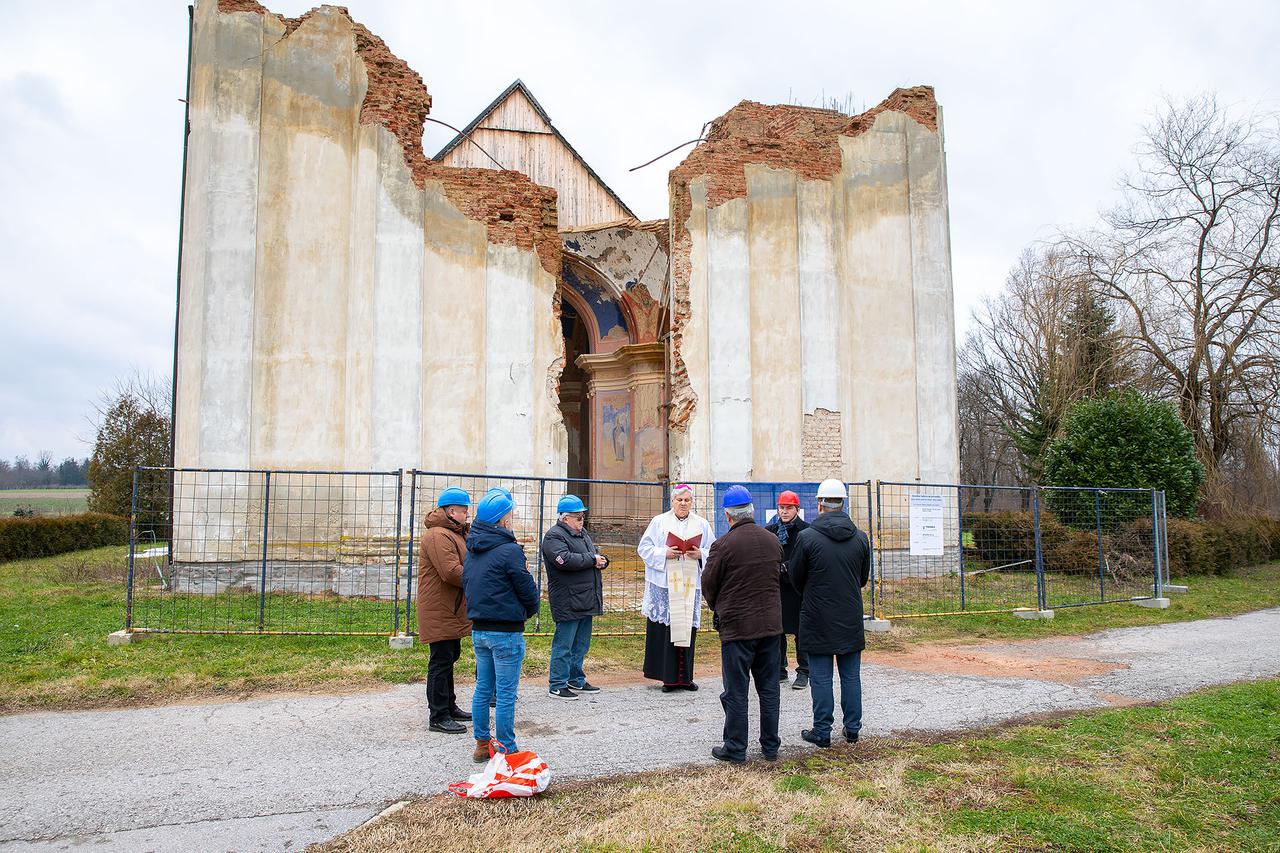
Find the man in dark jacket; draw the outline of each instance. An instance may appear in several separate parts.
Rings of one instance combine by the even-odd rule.
[[[476,745],[472,758],[478,762],[487,761],[490,756],[490,700],[496,694],[495,724],[497,740],[506,753],[517,751],[514,729],[514,715],[520,674],[525,653],[524,629],[526,620],[538,612],[539,600],[537,585],[528,571],[524,552],[511,529],[514,502],[508,493],[491,489],[477,506],[476,517],[467,538],[467,556],[463,571],[463,584],[476,659],[476,682],[472,704]]]
[[[712,748],[714,758],[741,764],[746,758],[748,727],[748,685],[753,678],[760,705],[760,744],[766,760],[776,759],[780,743],[778,732],[779,717],[778,640],[782,627],[779,579],[784,550],[776,537],[755,523],[750,493],[743,487],[734,485],[725,491],[724,510],[731,529],[712,544],[702,579],[703,597],[714,613],[721,640],[723,686],[721,700],[725,714],[723,745]]]
[[[584,528],[586,507],[576,495],[566,495],[557,503],[558,521],[543,536],[541,550],[548,577],[548,595],[552,617],[556,625],[551,647],[549,690],[551,697],[576,700],[578,692],[594,693],[600,690],[586,680],[583,663],[590,645],[593,616],[603,615],[602,569],[608,564],[607,558],[597,552],[591,538]]]
[[[780,587],[781,595],[783,631],[779,638],[780,662],[780,681],[787,682],[787,635],[796,636],[796,677],[791,689],[802,690],[808,688],[809,678],[807,654],[800,648],[799,631],[800,596],[790,581],[788,569],[784,569]],[[798,534],[810,526],[800,515],[800,502],[797,493],[787,490],[779,495],[777,503],[777,516],[765,529],[776,535],[783,547],[785,567],[789,565],[794,555]]]
[[[829,479],[818,486],[819,516],[807,530],[801,532],[788,574],[802,597],[799,640],[809,657],[814,728],[801,731],[803,740],[828,748],[833,721],[833,669],[839,667],[844,736],[849,743],[856,742],[862,725],[860,655],[865,646],[861,589],[868,583],[870,568],[870,546],[866,534],[859,530],[844,509],[848,491],[842,481]]]

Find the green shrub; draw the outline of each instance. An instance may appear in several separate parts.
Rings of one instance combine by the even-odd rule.
[[[0,562],[21,559],[51,556],[68,552],[109,545],[120,545],[128,543],[128,520],[119,517],[96,513],[85,513],[79,515],[26,518],[0,518]]]
[[[1082,401],[1070,410],[1064,422],[1061,437],[1052,443],[1045,454],[1044,481],[1045,486],[1078,486],[1164,490],[1169,516],[1191,517],[1197,508],[1205,471],[1196,456],[1192,437],[1172,406],[1131,392]],[[1095,525],[1095,496],[1093,492],[1050,491],[1045,494],[1050,507],[1066,522],[1082,529]],[[1104,524],[1121,524],[1151,513],[1150,494],[1109,494]]]
[[[1267,518],[1191,519],[1167,518],[1169,576],[1226,574],[1235,569],[1280,559],[1280,519]],[[1035,546],[1034,515],[1030,512],[998,512],[967,515],[963,518],[967,533],[971,533],[972,546],[966,545],[965,559],[991,566],[1034,558]],[[1098,542],[1096,529],[1073,529],[1062,524],[1053,512],[1041,510],[1041,529],[1045,571],[1057,573],[1096,573],[1098,566]],[[1144,515],[1102,535],[1103,552],[1113,556],[1127,556],[1149,568],[1152,554],[1150,518]]]

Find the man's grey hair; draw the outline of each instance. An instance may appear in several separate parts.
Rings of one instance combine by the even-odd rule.
[[[844,499],[834,498],[823,498],[819,500],[819,504],[825,509],[829,511],[837,511],[843,509],[844,503]]]
[[[753,504],[746,504],[746,505],[735,507],[726,507],[725,511],[733,522],[738,522],[744,520],[754,518],[754,508]]]
[[[585,513],[582,511],[575,512],[563,512],[559,513],[558,518],[561,522],[562,521],[569,516],[574,515],[583,515],[585,518]]]

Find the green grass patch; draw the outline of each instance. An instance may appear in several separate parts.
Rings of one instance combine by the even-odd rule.
[[[0,516],[11,516],[20,508],[31,508],[41,514],[60,515],[81,513],[87,511],[88,488],[50,488],[48,489],[0,489]]]
[[[409,651],[389,650],[385,637],[257,635],[259,599],[256,593],[231,590],[216,596],[177,596],[164,592],[146,561],[139,561],[135,624],[174,628],[204,627],[251,632],[247,635],[155,634],[128,646],[108,647],[106,635],[124,626],[127,548],[108,547],[47,558],[0,563],[0,711],[51,708],[82,708],[157,702],[201,696],[235,696],[274,691],[338,691],[418,681],[426,675],[427,649],[419,644]],[[919,642],[1030,638],[1233,614],[1280,604],[1280,562],[1223,576],[1196,577],[1189,594],[1176,597],[1165,612],[1121,605],[1061,610],[1052,622],[1028,622],[1003,614],[897,620],[890,635],[869,635],[871,649],[892,651]],[[292,594],[269,594],[262,606],[262,624],[267,631],[292,629],[389,631],[392,619],[390,602]],[[643,620],[634,614],[612,614],[597,620],[588,665],[589,674],[615,672],[638,678],[643,649],[642,636],[598,636],[611,631],[642,630]],[[550,637],[529,637],[524,674],[537,679],[548,671]],[[716,632],[704,629],[698,640],[698,661],[714,666],[718,656]],[[472,676],[474,661],[466,641],[457,669],[459,677]],[[543,628],[553,626],[544,604]]]

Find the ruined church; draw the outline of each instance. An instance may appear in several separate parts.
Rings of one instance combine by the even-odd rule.
[[[420,76],[342,8],[323,6],[296,19],[280,18],[252,0],[198,0],[193,20],[175,382],[175,465],[208,468],[385,470],[416,467],[438,471],[624,480],[792,481],[842,477],[956,482],[958,472],[954,326],[942,113],[929,86],[900,89],[863,114],[743,101],[717,118],[669,176],[669,219],[642,222],[565,138],[529,88],[517,79],[435,156],[423,151],[422,132],[432,99]]]

